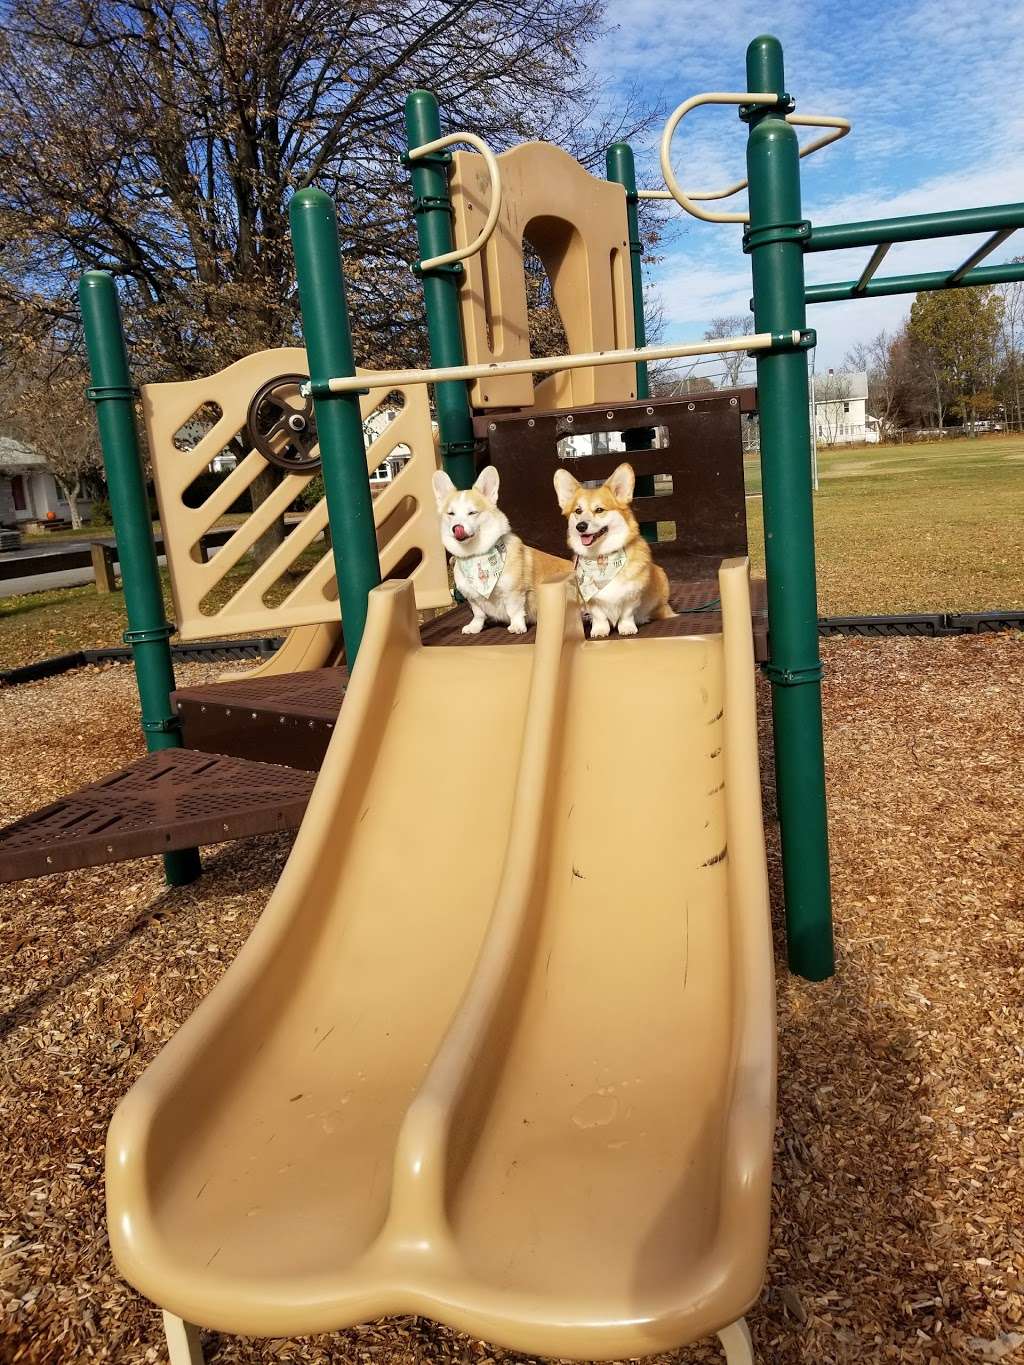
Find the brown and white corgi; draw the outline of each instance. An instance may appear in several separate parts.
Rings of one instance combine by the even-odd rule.
[[[492,465],[483,470],[470,490],[457,490],[447,473],[437,470],[432,479],[440,520],[442,541],[453,562],[455,585],[472,608],[472,620],[462,629],[465,634],[479,634],[488,619],[507,624],[509,632],[522,635],[536,620],[536,583],[570,570],[568,562],[532,549],[511,531],[508,519],[498,506],[499,473]]]
[[[567,542],[574,553],[577,588],[584,610],[591,614],[591,638],[606,638],[614,625],[620,635],[635,635],[639,625],[676,615],[668,605],[669,585],[665,571],[653,562],[650,547],[642,537],[631,507],[635,480],[634,471],[628,463],[620,464],[600,488],[585,488],[565,468],[555,471],[554,484],[559,504],[568,524]]]

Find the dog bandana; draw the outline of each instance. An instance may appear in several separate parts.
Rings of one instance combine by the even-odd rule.
[[[606,587],[625,565],[627,557],[624,549],[590,558],[577,557],[575,567],[578,592],[583,602],[587,603]]]
[[[507,555],[507,548],[503,537],[486,553],[471,556],[454,558],[454,573],[456,585],[463,594],[489,598],[502,575]]]

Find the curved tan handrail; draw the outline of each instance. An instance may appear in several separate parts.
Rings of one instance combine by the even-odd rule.
[[[446,135],[409,150],[408,158],[412,160],[459,143],[470,145],[481,154],[486,164],[490,181],[491,191],[489,210],[483,227],[475,240],[467,245],[420,262],[420,270],[424,271],[460,261],[479,252],[485,245],[492,234],[497,223],[501,205],[501,178],[497,157],[480,137],[466,130]]]
[[[637,193],[641,199],[673,199],[690,214],[705,221],[720,223],[749,223],[749,214],[742,212],[716,212],[700,209],[695,201],[708,201],[730,197],[746,187],[748,179],[742,179],[729,186],[714,191],[686,191],[679,184],[671,165],[671,145],[676,129],[684,116],[694,108],[706,104],[775,104],[779,100],[777,94],[762,92],[710,92],[691,97],[676,108],[666,123],[660,145],[660,163],[667,190],[642,190]],[[811,140],[798,151],[801,159],[846,135],[852,130],[850,121],[838,116],[800,115],[794,113],[786,115],[786,121],[794,126],[821,127],[829,129],[827,133]]]

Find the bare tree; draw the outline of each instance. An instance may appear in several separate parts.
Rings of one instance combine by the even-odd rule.
[[[843,374],[836,374],[831,370],[815,383],[814,392],[815,421],[818,438],[824,445],[835,445],[842,432],[848,413],[851,388],[849,377]]]
[[[738,336],[750,335],[752,327],[752,318],[749,314],[726,315],[712,318],[704,334],[704,341],[711,341]],[[722,387],[735,387],[739,384],[743,369],[747,359],[746,353],[741,351],[728,351],[720,354],[724,372]]]
[[[1018,427],[1024,426],[1024,406],[1022,402],[1024,355],[1024,282],[1017,281],[999,287],[1003,302],[1003,309],[1000,339],[1002,367],[1001,386],[1008,415],[1012,415]],[[1014,257],[1014,263],[1022,263],[1024,257]]]

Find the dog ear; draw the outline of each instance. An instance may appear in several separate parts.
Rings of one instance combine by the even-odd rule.
[[[575,499],[580,486],[577,480],[565,469],[559,469],[555,472],[553,481],[560,508],[563,514],[567,513]]]
[[[438,510],[442,509],[447,499],[455,490],[455,486],[449,475],[444,470],[436,470],[432,477],[432,484]]]
[[[627,463],[621,463],[607,480],[606,485],[619,503],[628,504],[632,501],[635,481],[634,471],[631,465]]]
[[[490,465],[483,469],[473,485],[474,489],[487,501],[496,505],[498,498],[500,479],[497,469]]]

